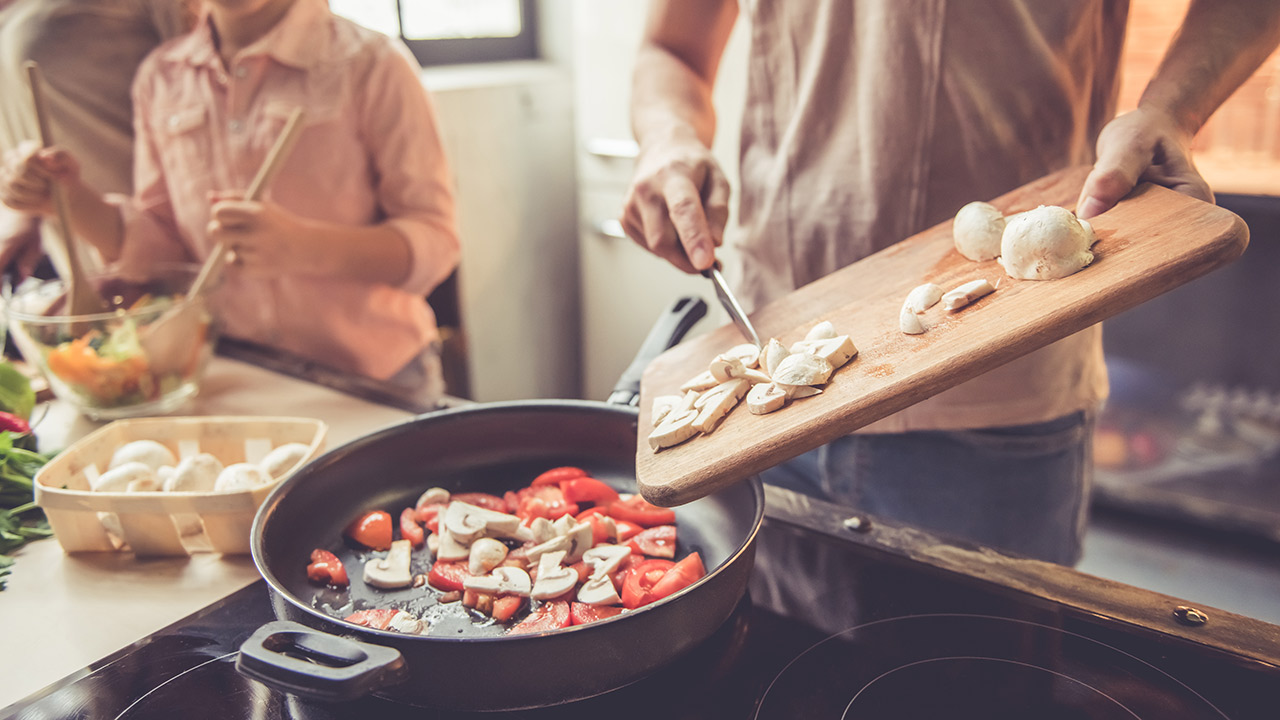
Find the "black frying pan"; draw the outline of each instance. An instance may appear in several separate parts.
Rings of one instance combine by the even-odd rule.
[[[699,551],[709,572],[701,581],[655,604],[604,621],[536,635],[505,637],[500,627],[476,627],[458,603],[435,605],[434,593],[411,589],[387,592],[364,587],[359,576],[365,554],[340,544],[343,528],[362,511],[381,507],[397,515],[428,487],[498,494],[525,485],[542,470],[561,465],[577,465],[622,491],[633,492],[638,413],[633,405],[641,372],[650,358],[675,343],[706,310],[701,300],[682,299],[656,325],[609,402],[546,400],[483,404],[430,413],[362,438],[323,455],[280,485],[259,509],[252,531],[253,558],[270,587],[275,614],[290,623],[270,623],[244,643],[237,665],[242,672],[284,691],[322,700],[344,700],[370,693],[418,705],[477,711],[542,707],[598,695],[639,680],[704,641],[727,619],[745,591],[764,505],[761,484],[754,478],[676,509],[680,554]],[[435,621],[430,635],[414,636],[363,628],[337,618],[370,607],[398,607]],[[349,570],[351,589],[341,593],[314,586],[304,575],[310,552],[318,547],[336,550]],[[424,552],[416,551],[414,572],[429,568]]]

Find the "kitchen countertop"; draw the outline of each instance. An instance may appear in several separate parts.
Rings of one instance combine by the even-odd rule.
[[[95,553],[65,554],[55,539],[36,541],[17,551],[7,589],[0,592],[4,652],[0,656],[0,708],[6,707],[139,639],[259,579],[251,557],[200,553],[187,557],[135,559],[131,553]],[[267,415],[317,418],[328,424],[326,448],[333,448],[380,428],[412,418],[412,412],[368,401],[319,385],[220,355],[212,361],[200,394],[176,415]],[[35,431],[43,450],[60,449],[104,424],[84,418],[69,405],[55,400],[35,409]]]

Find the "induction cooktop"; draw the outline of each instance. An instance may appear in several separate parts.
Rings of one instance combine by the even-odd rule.
[[[926,534],[771,487],[750,589],[731,617],[709,640],[648,678],[604,695],[555,707],[488,715],[495,718],[565,719],[840,718],[969,718],[1002,719],[1189,718],[1274,719],[1280,707],[1280,627],[1041,563],[940,541]],[[0,717],[27,720],[61,718],[376,718],[473,718],[481,716],[406,705],[374,696],[343,704],[311,701],[267,688],[234,670],[238,646],[261,625],[275,619],[265,582],[259,581],[0,712]]]

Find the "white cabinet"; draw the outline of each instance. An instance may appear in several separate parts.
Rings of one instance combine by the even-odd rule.
[[[648,3],[632,0],[602,3],[592,0],[575,0],[573,5],[572,62],[575,77],[574,94],[577,170],[579,185],[578,251],[580,269],[583,397],[605,399],[661,311],[681,295],[698,295],[707,300],[711,313],[693,332],[701,333],[727,322],[708,280],[684,274],[620,235],[617,223],[633,166],[629,153],[635,152],[628,114],[631,76]],[[713,150],[726,173],[736,185],[739,114],[745,93],[746,28],[741,20],[730,41],[714,92],[720,123]]]

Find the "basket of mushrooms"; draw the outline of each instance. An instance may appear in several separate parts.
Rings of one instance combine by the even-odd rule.
[[[50,460],[34,478],[35,501],[45,511],[56,538],[66,552],[129,551],[141,556],[186,555],[196,552],[243,554],[250,552],[250,528],[257,509],[272,488],[322,452],[328,427],[321,421],[307,418],[213,416],[119,419],[89,434]]]

